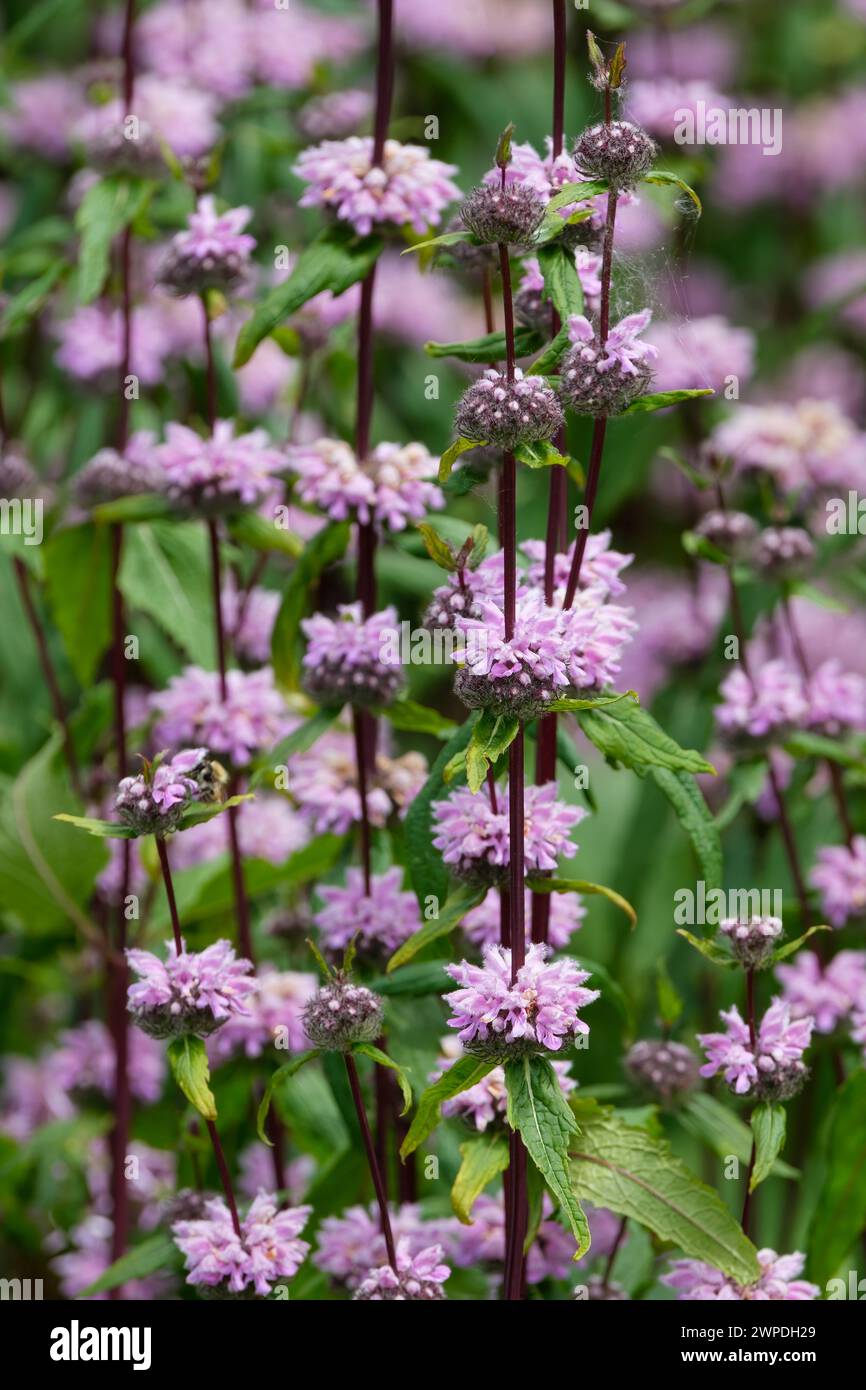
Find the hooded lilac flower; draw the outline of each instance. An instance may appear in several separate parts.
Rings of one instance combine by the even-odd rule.
[[[195,87],[186,82],[170,80],[152,73],[143,73],[136,79],[134,96],[135,112],[142,131],[152,132],[155,137],[166,144],[179,159],[198,159],[212,149],[221,134],[217,117],[218,101],[213,93]],[[128,114],[120,96],[88,110],[72,129],[72,138],[88,148],[99,142],[105,133],[119,130]]]
[[[700,318],[663,322],[654,325],[649,336],[658,353],[654,369],[654,390],[661,392],[679,389],[697,389],[708,388],[721,393],[731,377],[735,377],[741,388],[750,380],[754,370],[754,335],[748,330],[733,327],[722,315],[716,314]]]
[[[30,79],[8,84],[8,107],[0,116],[0,130],[11,145],[52,159],[63,159],[68,155],[70,130],[81,116],[85,103],[79,83],[62,73],[47,73]]]
[[[249,8],[240,0],[185,0],[181,5],[175,0],[161,0],[136,17],[135,44],[143,64],[149,71],[208,91],[227,101],[243,96],[253,84],[253,66]],[[112,49],[119,52],[120,34],[113,35]]]
[[[464,1119],[479,1132],[484,1132],[490,1124],[497,1120],[504,1120],[507,1109],[507,1094],[504,1069],[496,1067],[475,1085],[443,1103],[442,1114],[447,1118],[455,1117]],[[459,1039],[452,1034],[440,1040],[440,1057],[437,1064],[437,1070],[430,1075],[430,1082],[435,1081],[461,1057],[465,1054]],[[565,1096],[576,1089],[578,1083],[569,1076],[569,1062],[555,1061],[551,1064],[558,1077],[562,1091]]]
[[[306,822],[282,795],[257,794],[254,800],[244,803],[237,808],[236,823],[240,849],[246,859],[261,859],[271,864],[280,865],[309,842],[310,834]],[[218,815],[189,828],[173,842],[171,861],[176,870],[211,861],[219,855],[230,850],[228,817]]]
[[[91,1213],[70,1232],[72,1248],[51,1260],[51,1266],[57,1276],[61,1293],[68,1300],[78,1299],[82,1292],[108,1270],[112,1263],[112,1244],[113,1222],[107,1214]],[[123,1300],[154,1301],[167,1298],[171,1286],[164,1275],[157,1274],[141,1279],[125,1281],[117,1295]],[[110,1297],[107,1291],[88,1296],[95,1301],[104,1301]]]
[[[250,982],[251,988],[244,1000],[244,1012],[235,1011],[208,1041],[208,1053],[212,1061],[217,1064],[239,1053],[251,1058],[261,1056],[268,1047],[278,1051],[299,1052],[309,1047],[310,1041],[303,1027],[303,1011],[318,991],[318,979],[314,974],[291,971],[280,971],[265,963]]]
[[[808,1073],[801,1056],[810,1043],[814,1020],[810,1016],[792,1020],[790,1008],[782,998],[776,997],[760,1022],[754,1047],[751,1043],[749,1029],[735,1006],[720,1015],[727,1027],[727,1033],[698,1034],[698,1039],[707,1051],[708,1060],[701,1068],[701,1076],[713,1077],[721,1070],[731,1090],[737,1095],[754,1094],[758,1099],[775,1101],[789,1098],[799,1090]]]
[[[168,493],[194,509],[200,508],[208,514],[216,514],[259,505],[274,487],[274,475],[286,467],[284,455],[272,446],[266,431],[258,429],[236,437],[233,421],[216,421],[211,437],[203,438],[187,426],[171,423],[166,426],[166,442],[157,449],[157,458],[164,471]]]
[[[146,765],[143,773],[123,778],[118,785],[115,807],[122,821],[133,828],[137,834],[155,834],[163,836],[176,829],[184,811],[194,802],[202,799],[201,771],[208,760],[208,749],[203,747],[185,749],[169,760]]]
[[[440,1245],[430,1246],[411,1257],[405,1242],[398,1242],[396,1253],[397,1271],[388,1264],[370,1270],[354,1292],[354,1301],[421,1301],[444,1300],[446,1296],[442,1287],[450,1276],[450,1268],[443,1263],[444,1251]]]
[[[151,697],[151,704],[158,717],[155,736],[159,743],[187,743],[199,737],[217,755],[226,757],[239,766],[247,764],[255,752],[272,747],[290,729],[284,701],[275,687],[272,669],[268,667],[249,673],[236,670],[227,672],[227,701],[221,701],[219,674],[190,665],[170,680],[167,688]]]
[[[289,467],[298,477],[298,495],[302,502],[316,506],[336,521],[354,517],[365,524],[372,521],[382,531],[402,531],[409,521],[419,521],[430,510],[442,509],[444,496],[432,480],[436,477],[438,463],[424,446],[418,443],[404,445],[381,443],[360,463],[349,445],[339,440],[318,439],[314,443],[294,446],[288,452]]]
[[[674,1261],[668,1274],[662,1277],[662,1283],[676,1290],[680,1301],[806,1301],[820,1298],[819,1286],[798,1278],[805,1265],[805,1255],[798,1252],[782,1257],[769,1248],[756,1252],[762,1273],[756,1282],[746,1286],[737,1283],[723,1272],[704,1262],[688,1259]]]
[[[475,795],[466,788],[457,788],[447,799],[432,803],[434,836],[433,845],[442,852],[443,860],[457,877],[472,882],[499,883],[507,874],[510,847],[507,782],[500,790],[497,812],[493,810],[486,795]],[[524,867],[527,874],[555,872],[560,855],[570,859],[578,848],[570,838],[570,832],[588,814],[585,810],[556,799],[557,783],[551,782],[541,786],[526,786],[524,800],[525,833],[524,844]]]
[[[861,918],[866,912],[866,835],[854,835],[851,845],[830,846],[819,849],[816,864],[810,874],[810,882],[821,893],[822,911],[834,927],[841,928],[848,920]]]
[[[679,668],[688,667],[701,660],[709,649],[725,611],[727,591],[724,575],[719,566],[704,565],[690,581],[681,571],[643,570],[629,577],[629,602],[637,624],[635,636],[624,652],[618,682],[620,688],[637,690],[644,704],[648,704],[657,690],[671,679]]]
[[[123,359],[123,319],[119,310],[103,303],[79,306],[66,318],[54,324],[52,330],[59,343],[55,358],[58,365],[76,380],[94,381],[100,385],[114,379]],[[135,305],[132,310],[130,370],[144,386],[153,386],[162,381],[165,374],[166,358],[174,353],[175,346],[162,313],[155,303]]]
[[[523,58],[544,49],[549,42],[549,25],[533,0],[462,0],[458,3],[431,5],[428,0],[402,0],[394,18],[398,33],[416,52],[427,53],[431,48],[451,59],[455,54],[479,61],[493,57]]]
[[[756,567],[769,577],[779,579],[790,579],[807,573],[814,562],[816,554],[815,545],[807,531],[800,527],[766,527],[761,532],[754,550],[753,560]]]
[[[567,946],[572,935],[582,926],[586,911],[579,894],[575,893],[551,894],[548,941],[554,949],[562,949]],[[497,944],[500,939],[500,901],[498,892],[491,888],[483,901],[464,916],[461,923],[461,928],[468,939],[478,947]],[[526,921],[530,918],[531,894],[526,890]]]
[[[571,958],[549,961],[549,948],[533,943],[527,948],[525,964],[518,969],[515,983],[511,984],[511,951],[500,946],[486,948],[482,967],[464,962],[446,967],[447,972],[461,987],[447,995],[453,1014],[447,1025],[459,1031],[459,1036],[467,1051],[504,1058],[541,1050],[559,1051],[567,1040],[589,1033],[589,1026],[580,1018],[578,1010],[598,999],[600,991],[583,988],[590,976]]]
[[[253,969],[251,961],[236,958],[234,949],[227,940],[219,940],[200,952],[178,951],[174,942],[168,942],[165,962],[150,952],[133,949],[126,952],[128,963],[140,980],[129,986],[127,1006],[137,1026],[152,1037],[207,1036],[236,1014],[248,1015],[246,1000],[255,989],[255,983],[249,976]]]
[[[409,226],[419,235],[438,224],[446,205],[461,195],[450,177],[457,167],[431,158],[428,148],[386,140],[381,168],[372,166],[373,137],[352,136],[342,141],[325,141],[302,152],[293,171],[310,186],[300,199],[301,207],[324,207],[334,212],[339,220],[348,221],[361,236],[368,236],[374,225],[389,224],[398,229]]]
[[[365,891],[364,876],[359,868],[348,868],[346,886],[320,886],[317,893],[325,905],[314,918],[323,948],[335,953],[341,952],[357,934],[358,951],[389,955],[422,925],[415,893],[402,891],[403,874],[399,867],[392,867],[384,873],[371,876],[369,896]]]
[[[782,985],[782,997],[794,1018],[812,1016],[817,1033],[826,1034],[833,1032],[839,1023],[862,1001],[866,1004],[866,951],[841,950],[825,967],[815,952],[801,949],[790,964],[784,963],[778,965],[775,972]]]
[[[303,660],[305,689],[317,701],[328,706],[391,704],[405,684],[405,676],[393,649],[399,630],[399,621],[395,608],[389,607],[364,619],[360,603],[338,606],[338,616],[335,620],[318,613],[300,624],[308,641]]]
[[[301,501],[319,508],[334,520],[345,520],[355,515],[365,524],[370,521],[375,497],[375,490],[372,480],[360,466],[352,447],[343,441],[321,438],[310,444],[290,447],[288,454],[288,466],[298,481],[297,492]]]
[[[320,96],[311,98],[298,112],[296,117],[299,128],[307,139],[314,141],[329,139],[342,139],[356,133],[371,115],[373,102],[370,91],[360,88],[349,88],[326,93]]]
[[[608,529],[591,534],[587,539],[581,569],[579,589],[592,589],[601,598],[616,597],[626,593],[626,586],[619,576],[633,561],[634,556],[611,549],[611,531]],[[527,584],[537,587],[544,586],[545,543],[539,540],[530,540],[520,544],[520,550],[530,561],[524,577]],[[557,554],[554,558],[554,591],[564,591],[571,569],[574,547],[573,542],[567,552]],[[497,552],[490,560],[499,558],[503,552]],[[502,586],[500,577],[499,591]]]
[[[325,65],[343,64],[366,46],[365,27],[351,14],[322,14],[318,10],[299,3],[278,7],[270,0],[259,0],[248,15],[255,68],[259,80],[283,90],[300,89],[316,83],[318,69]]]
[[[314,1265],[351,1290],[356,1289],[371,1269],[387,1262],[387,1252],[377,1209],[353,1205],[340,1215],[325,1217],[317,1231],[317,1248],[312,1258]],[[457,1224],[453,1218],[423,1221],[420,1205],[406,1204],[389,1210],[394,1239],[412,1256],[417,1255],[432,1243],[449,1242]]]
[[[685,112],[694,113],[699,103],[703,103],[705,109],[718,108],[727,109],[730,104],[729,99],[721,94],[702,76],[685,81],[668,76],[660,77],[653,80],[634,80],[628,84],[626,109],[629,119],[663,141],[674,141],[677,127],[682,124]],[[628,64],[631,70],[631,55]]]
[[[766,663],[750,675],[738,667],[731,671],[719,688],[724,702],[715,708],[716,719],[721,730],[730,739],[762,740],[782,737],[806,718],[809,706],[804,692],[802,677],[781,658]]]
[[[248,207],[237,207],[218,214],[213,195],[200,197],[195,211],[189,215],[187,228],[172,237],[159,274],[159,280],[177,295],[203,293],[207,288],[227,292],[243,282],[256,239],[243,231],[253,214]]]
[[[298,1238],[312,1210],[309,1206],[279,1209],[275,1199],[263,1191],[258,1194],[241,1222],[241,1237],[236,1236],[228,1208],[221,1197],[206,1202],[206,1218],[176,1222],[172,1229],[173,1236],[186,1261],[188,1283],[201,1289],[203,1297],[217,1298],[238,1295],[267,1297],[274,1285],[294,1275],[310,1249],[310,1245]]]
[[[568,321],[568,333],[572,346],[562,360],[560,375],[561,394],[568,405],[578,413],[596,415],[618,414],[638,396],[645,392],[653,375],[651,364],[657,356],[656,346],[638,337],[651,321],[651,311],[646,309],[621,320],[611,329],[603,345],[589,320],[583,315],[572,315]]]
[[[58,1048],[49,1055],[48,1064],[59,1087],[67,1094],[97,1091],[109,1100],[113,1099],[115,1086],[115,1053],[112,1038],[107,1027],[100,1020],[91,1020],[60,1034]],[[164,1051],[154,1040],[132,1029],[128,1036],[129,1057],[128,1066],[132,1095],[142,1102],[153,1103],[160,1097],[165,1071]]]

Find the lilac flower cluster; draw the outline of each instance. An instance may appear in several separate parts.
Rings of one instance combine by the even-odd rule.
[[[653,375],[651,364],[658,355],[657,347],[639,336],[650,323],[651,315],[649,309],[627,316],[614,325],[602,344],[596,329],[584,315],[575,315],[568,319],[568,333],[572,346],[562,360],[560,371],[560,391],[568,405],[578,414],[601,416],[620,414],[637,397],[646,392]]]
[[[274,487],[274,474],[285,468],[285,458],[271,443],[264,429],[236,435],[233,421],[218,420],[209,438],[203,438],[187,426],[171,422],[166,427],[166,441],[157,450],[157,460],[164,472],[166,489],[171,497],[200,514],[214,515],[259,505]]]
[[[456,876],[467,881],[493,884],[502,881],[507,873],[510,856],[508,789],[506,783],[501,790],[498,810],[494,810],[486,796],[474,796],[468,789],[459,788],[445,800],[433,803],[433,845],[442,852],[443,860]],[[525,789],[524,867],[528,874],[555,872],[560,855],[569,858],[577,852],[577,846],[570,838],[570,832],[587,814],[584,809],[557,800],[555,782],[531,787]]]
[[[818,850],[816,866],[810,872],[810,882],[820,891],[823,912],[834,927],[843,927],[847,921],[861,919],[866,913],[866,835],[854,835],[850,845],[828,846]]]
[[[504,1069],[496,1067],[479,1082],[443,1103],[442,1114],[447,1118],[455,1117],[464,1119],[479,1132],[484,1132],[494,1122],[505,1119],[507,1108],[507,1094]],[[440,1045],[441,1055],[437,1063],[437,1070],[431,1074],[430,1081],[435,1081],[457,1060],[465,1053],[458,1037],[451,1035],[442,1039]],[[557,1075],[563,1095],[567,1095],[576,1089],[578,1083],[569,1076],[569,1062],[555,1061],[551,1064]]]
[[[698,1034],[699,1040],[706,1050],[708,1059],[701,1069],[701,1076],[712,1077],[721,1071],[731,1090],[738,1095],[754,1094],[759,1100],[779,1101],[797,1093],[807,1076],[807,1069],[801,1058],[810,1041],[814,1022],[810,1015],[792,1019],[790,1008],[783,999],[776,997],[763,1017],[752,1042],[748,1025],[743,1021],[736,1006],[720,1013],[728,1031],[721,1033]]]
[[[444,497],[434,481],[439,465],[423,444],[380,443],[365,460],[359,461],[350,446],[342,441],[322,438],[312,443],[293,446],[288,450],[288,467],[298,480],[298,494],[302,502],[315,506],[336,521],[354,517],[364,524],[373,522],[379,530],[395,532],[403,530],[409,522],[421,520],[430,511],[444,507]]]
[[[358,950],[366,954],[389,955],[422,925],[415,893],[402,891],[403,874],[399,867],[393,867],[384,873],[371,875],[369,894],[366,890],[362,869],[350,868],[347,872],[345,886],[321,886],[317,892],[324,905],[314,918],[322,945],[335,954],[341,952],[356,936]]]
[[[285,705],[275,686],[272,670],[267,666],[250,673],[234,670],[227,672],[227,699],[222,701],[219,674],[190,666],[169,680],[167,687],[151,696],[151,706],[157,715],[155,736],[160,743],[181,744],[199,740],[219,756],[223,756],[238,766],[246,766],[255,752],[272,747],[288,732],[289,724]]]
[[[187,1282],[197,1287],[204,1298],[223,1298],[235,1296],[268,1297],[275,1284],[292,1277],[297,1271],[310,1249],[309,1244],[298,1238],[311,1212],[311,1207],[279,1209],[274,1198],[260,1191],[241,1223],[241,1236],[235,1232],[228,1207],[221,1198],[209,1199],[205,1205],[206,1216],[199,1219],[177,1221],[172,1228],[173,1237],[186,1262]]]
[[[396,1271],[388,1264],[370,1270],[358,1286],[353,1296],[356,1301],[438,1301],[446,1297],[442,1286],[450,1276],[450,1268],[443,1263],[444,1251],[439,1245],[429,1247],[411,1256],[405,1242],[399,1242],[396,1251]]]
[[[301,207],[323,207],[333,212],[339,220],[348,222],[360,236],[368,236],[375,225],[386,224],[398,229],[410,226],[418,235],[438,224],[447,205],[459,196],[459,190],[450,178],[456,167],[431,158],[428,148],[386,140],[381,166],[373,165],[373,137],[352,136],[342,141],[325,141],[302,152],[293,171],[309,186],[300,199]]]
[[[561,949],[567,946],[573,934],[583,925],[586,909],[578,893],[551,894],[548,930],[548,942],[555,949]],[[500,898],[496,889],[490,889],[481,903],[466,914],[461,923],[461,928],[468,940],[478,947],[498,944],[500,937]],[[525,904],[525,917],[529,918],[531,895],[527,889]]]
[[[289,775],[291,794],[299,810],[316,834],[331,831],[336,834],[343,834],[361,819],[361,803],[352,735],[332,728],[317,743],[314,750],[292,756],[289,761]],[[378,752],[372,778],[368,783],[366,801],[367,814],[372,825],[383,826],[393,812],[404,816],[409,805],[426,780],[427,766],[422,754],[410,752],[397,759]]]
[[[182,296],[214,289],[224,293],[237,288],[243,283],[251,252],[256,246],[255,238],[243,231],[253,214],[248,207],[237,207],[218,214],[213,196],[207,195],[199,199],[196,209],[189,217],[187,227],[172,238],[159,273],[159,280],[173,293]]]
[[[314,1264],[334,1280],[353,1291],[357,1289],[369,1271],[387,1263],[387,1252],[378,1214],[374,1208],[351,1206],[338,1216],[326,1216],[317,1232],[317,1247],[312,1258]],[[393,1235],[399,1247],[411,1257],[416,1256],[432,1244],[450,1246],[457,1223],[454,1219],[423,1220],[420,1205],[405,1204],[389,1211]]]
[[[208,1041],[208,1054],[214,1064],[218,1064],[236,1055],[259,1057],[270,1047],[293,1052],[302,1051],[311,1045],[303,1024],[303,1011],[317,993],[318,979],[311,973],[278,970],[270,964],[263,964],[250,981],[251,989],[245,996],[243,1010],[233,1010]]]
[[[598,998],[601,992],[583,987],[589,976],[571,957],[551,962],[548,948],[533,943],[527,948],[525,964],[517,970],[515,981],[511,982],[511,951],[500,946],[487,947],[481,967],[465,962],[446,967],[448,974],[461,986],[447,997],[453,1013],[447,1024],[456,1030],[467,1051],[503,1059],[541,1050],[558,1052],[567,1041],[588,1033],[590,1028],[581,1018],[578,1011]]]
[[[820,1289],[815,1285],[799,1278],[805,1265],[805,1255],[798,1252],[785,1256],[778,1256],[774,1250],[764,1248],[756,1252],[762,1274],[752,1285],[741,1285],[718,1269],[702,1261],[688,1259],[673,1261],[670,1272],[662,1277],[662,1283],[676,1290],[679,1301],[807,1301],[820,1298]]]
[[[740,667],[731,672],[719,686],[723,701],[716,709],[716,719],[723,732],[733,741],[781,739],[798,727],[837,737],[845,729],[858,730],[866,729],[866,678],[855,672],[846,672],[836,658],[825,661],[807,677],[784,658],[778,656],[748,674]]]
[[[156,834],[162,836],[176,829],[186,808],[202,797],[203,789],[201,774],[208,757],[208,750],[203,747],[184,749],[170,760],[146,766],[144,771],[136,776],[123,778],[118,785],[115,806],[122,821],[133,828],[137,834]]]
[[[792,962],[777,965],[775,973],[782,985],[782,997],[794,1018],[812,1017],[817,1033],[829,1034],[853,1012],[866,1011],[866,951],[842,950],[825,966],[814,951],[800,950]]]
[[[127,1006],[137,1026],[151,1037],[170,1038],[188,1035],[204,1037],[215,1031],[233,1015],[248,1013],[245,1001],[256,987],[249,975],[253,968],[251,961],[236,958],[234,949],[227,940],[219,940],[199,952],[178,951],[174,942],[168,942],[165,962],[146,950],[130,949],[126,954],[130,968],[141,978],[129,986]]]
[[[305,688],[314,700],[326,706],[390,704],[405,685],[405,674],[391,655],[395,634],[400,631],[396,609],[390,607],[363,619],[361,603],[355,603],[338,607],[338,617],[333,620],[320,613],[302,621],[301,627],[309,642],[303,660]]]

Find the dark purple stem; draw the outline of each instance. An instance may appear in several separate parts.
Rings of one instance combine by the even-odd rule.
[[[179,956],[183,951],[183,943],[181,930],[165,838],[159,834],[156,838],[156,846],[168,902],[175,947]]]
[[[385,1241],[389,1262],[393,1270],[397,1271],[396,1251],[392,1232],[386,1192],[381,1168],[377,1158],[367,1117],[356,1066],[353,1056],[349,1053],[344,1053],[345,1061],[350,1086],[379,1209],[381,1228]]]
[[[230,1212],[234,1231],[239,1240],[243,1239],[235,1197],[230,1174],[217,1130],[214,1122],[210,1120],[205,1120],[206,1125],[213,1149],[220,1178]]]

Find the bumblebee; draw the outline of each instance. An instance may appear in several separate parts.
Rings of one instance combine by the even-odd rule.
[[[199,798],[202,802],[211,803],[223,803],[227,798],[227,790],[229,782],[229,775],[225,768],[215,759],[203,758],[191,774],[199,788]]]

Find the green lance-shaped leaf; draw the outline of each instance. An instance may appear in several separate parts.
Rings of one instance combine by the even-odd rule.
[[[129,839],[136,838],[136,832],[129,826],[104,820],[65,813],[56,813],[52,819],[70,824],[98,838]]]
[[[509,1166],[509,1148],[506,1136],[493,1127],[460,1145],[461,1163],[451,1191],[451,1204],[456,1215],[462,1224],[471,1224],[471,1214],[475,1201],[487,1185]]]
[[[247,363],[262,340],[318,293],[329,289],[336,297],[368,275],[384,246],[378,236],[357,237],[349,226],[341,225],[328,227],[301,252],[288,279],[271,290],[239,332],[233,366],[238,369]]]
[[[569,1163],[569,1146],[578,1136],[577,1121],[562,1092],[558,1077],[548,1059],[538,1056],[526,1056],[504,1065],[508,1099],[507,1119],[512,1128],[519,1130],[528,1153],[569,1222],[578,1247],[574,1259],[582,1257],[590,1248],[590,1232],[588,1222],[570,1180]]]
[[[862,751],[846,746],[836,739],[803,731],[795,734],[784,743],[785,751],[797,758],[809,758],[824,759],[861,772],[866,772],[866,760]]]
[[[563,323],[572,315],[582,315],[584,310],[584,297],[576,265],[574,252],[557,243],[539,247],[538,259],[545,286],[545,298],[551,301]]]
[[[711,939],[701,938],[683,928],[677,928],[677,934],[681,936],[706,959],[715,965],[723,967],[732,967],[737,965],[737,961],[729,951]]]
[[[721,1159],[734,1154],[742,1164],[747,1165],[750,1159],[753,1137],[750,1129],[737,1114],[711,1094],[704,1092],[697,1092],[672,1112],[672,1117],[686,1132],[702,1141]],[[799,1178],[799,1171],[778,1158],[772,1169],[772,1176],[788,1179]]]
[[[448,890],[448,875],[440,854],[432,845],[432,804],[448,793],[443,774],[448,764],[469,742],[477,716],[473,714],[457,731],[441,751],[434,762],[425,785],[412,801],[404,823],[404,837],[412,885],[423,913],[427,910],[432,898],[444,903]]]
[[[396,729],[401,731],[428,734],[441,739],[450,739],[457,730],[458,726],[435,710],[408,699],[399,699],[390,705],[375,707],[373,712],[379,717],[385,719]]]
[[[75,1298],[89,1298],[130,1282],[146,1278],[153,1274],[179,1267],[181,1262],[180,1251],[169,1234],[160,1232],[144,1240],[113,1263],[95,1280],[78,1294]]]
[[[419,997],[432,994],[440,995],[450,989],[457,988],[456,983],[443,975],[443,964],[440,959],[404,966],[391,975],[378,976],[368,984],[373,992],[387,996],[414,996]]]
[[[281,1082],[293,1076],[308,1062],[321,1055],[319,1049],[312,1049],[295,1056],[288,1062],[282,1065],[271,1075],[257,1111],[257,1133],[260,1140],[267,1145],[273,1147],[272,1142],[266,1133],[266,1123],[275,1089]]]
[[[50,537],[41,548],[47,595],[52,617],[58,628],[72,668],[81,685],[86,688],[92,683],[111,638],[111,564],[110,535],[106,529],[87,523],[62,529]]]
[[[401,1146],[400,1153],[404,1160],[423,1143],[438,1123],[443,1103],[479,1083],[498,1065],[496,1061],[465,1055],[457,1060],[442,1076],[421,1094],[416,1112],[407,1135]]]
[[[99,181],[87,190],[77,210],[75,223],[80,239],[78,262],[77,289],[79,302],[86,304],[95,299],[101,291],[108,272],[111,245],[115,237],[143,211],[154,189],[154,184],[119,176],[110,176]]]
[[[274,553],[283,554],[296,558],[303,552],[304,542],[298,535],[276,524],[276,518],[271,520],[257,512],[247,509],[228,520],[228,530],[233,540],[242,545],[246,545],[260,553]]]
[[[403,251],[401,255],[407,255],[437,246],[445,247],[465,241],[469,241],[479,245],[471,232],[458,230],[443,233],[431,238],[414,243]]]
[[[516,460],[532,470],[556,466],[568,467],[570,461],[568,457],[555,448],[549,441],[535,441],[531,443],[520,444],[514,451]]]
[[[441,536],[433,525],[429,523],[417,523],[417,529],[421,535],[428,554],[433,561],[441,568],[448,572],[454,572],[458,567],[452,546],[445,538]]]
[[[493,363],[505,361],[507,353],[505,331],[499,330],[474,339],[450,342],[428,341],[425,345],[425,353],[434,358],[453,358],[457,360],[475,363]],[[515,330],[514,345],[516,358],[524,357],[538,350],[543,342],[542,336],[537,330],[518,325]]]
[[[650,775],[671,804],[680,823],[690,839],[699,863],[702,875],[708,889],[721,888],[722,876],[722,853],[719,829],[702,793],[691,774],[671,771],[665,768],[651,767]]]
[[[286,585],[272,633],[272,658],[275,675],[280,683],[290,689],[297,687],[300,671],[300,624],[311,601],[311,592],[323,571],[342,557],[347,547],[351,528],[349,522],[339,522],[326,527],[311,540],[300,557]]]
[[[374,1045],[369,1043],[357,1043],[352,1048],[352,1052],[356,1055],[363,1055],[373,1060],[376,1064],[394,1072],[402,1093],[404,1105],[401,1115],[405,1115],[411,1107],[412,1101],[412,1089],[405,1072],[394,1060]]]
[[[441,457],[438,473],[438,480],[443,483],[447,481],[456,460],[463,453],[474,449],[486,446],[486,441],[471,440],[460,437],[451,444]]]
[[[654,767],[697,773],[714,772],[714,768],[697,751],[682,748],[663,731],[648,711],[629,700],[622,700],[603,708],[596,708],[579,711],[577,717],[583,732],[608,760],[635,769]]]
[[[832,931],[831,927],[827,924],[813,925],[804,933],[794,940],[786,943],[775,950],[772,955],[772,964],[777,963],[786,959],[797,952],[808,939],[817,932]]]
[[[5,338],[13,334],[40,313],[49,296],[57,283],[65,274],[68,268],[64,261],[58,260],[53,262],[39,275],[32,279],[19,291],[7,299],[0,321],[0,337]]]
[[[751,1118],[751,1127],[754,1138],[755,1150],[755,1160],[749,1185],[749,1191],[753,1192],[757,1187],[771,1172],[775,1162],[784,1145],[786,1133],[786,1112],[783,1105],[764,1103],[754,1107]]]
[[[209,1086],[209,1064],[204,1041],[197,1037],[185,1036],[174,1040],[168,1045],[168,1057],[173,1077],[182,1092],[204,1119],[213,1122],[217,1117],[216,1103]]]
[[[338,709],[318,710],[270,750],[266,758],[262,758],[254,776],[252,785],[260,785],[269,775],[273,777],[273,769],[284,764],[294,754],[307,751],[332,725],[340,713]]]
[[[629,919],[632,929],[637,925],[637,914],[630,902],[614,890],[604,885],[581,879],[554,877],[546,878],[530,876],[527,880],[527,887],[534,893],[555,893],[577,892],[582,894],[603,896],[621,910]]]
[[[652,1136],[647,1130],[628,1125],[612,1111],[587,1101],[575,1106],[581,1132],[571,1144],[571,1180],[579,1198],[598,1205],[643,1224],[659,1238],[681,1249],[685,1255],[711,1264],[742,1284],[754,1283],[760,1274],[756,1250],[715,1191],[700,1181],[671,1151],[667,1143]]]
[[[570,342],[568,326],[564,325],[547,346],[530,364],[527,370],[526,375],[549,375],[557,372],[560,360],[570,346]]]
[[[494,765],[514,740],[520,728],[520,722],[515,716],[499,715],[489,710],[484,710],[473,729],[472,736],[466,750],[465,763],[469,790],[476,794],[484,784],[489,768]],[[452,779],[455,769],[449,768],[449,774]]]
[[[644,413],[650,413],[673,406],[684,401],[713,395],[714,391],[709,388],[684,388],[638,396],[620,414],[625,415]]]
[[[834,1276],[848,1253],[853,1250],[866,1224],[866,1071],[861,1067],[846,1082],[835,1098],[827,1123],[825,1152],[826,1160],[825,1175],[814,1212],[808,1244],[808,1272],[822,1287]]]
[[[677,187],[690,199],[699,216],[702,212],[702,203],[694,189],[678,176],[668,171],[654,170],[644,176],[643,181],[649,183],[657,185],[672,185]]]
[[[451,932],[468,912],[482,901],[486,894],[486,889],[462,883],[454,890],[436,916],[428,919],[408,940],[403,943],[388,961],[387,970],[389,974],[411,959],[432,942]]]

